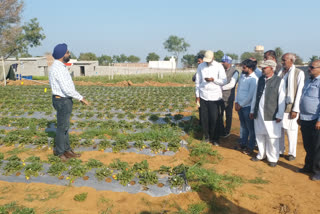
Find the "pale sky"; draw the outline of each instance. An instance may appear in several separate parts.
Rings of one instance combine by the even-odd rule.
[[[30,49],[29,53],[35,56],[44,55],[45,52],[52,52],[54,46],[59,43],[67,43],[70,50],[78,57],[80,53],[92,52],[99,56],[103,54],[112,56],[121,54],[138,56],[143,63],[148,53],[153,52],[157,53],[161,58],[173,55],[164,50],[163,43],[171,34],[182,37],[190,44],[190,48],[183,54],[195,54],[200,50],[211,50],[216,51],[220,49],[226,53],[235,53],[239,55],[246,51],[252,51],[256,45],[263,45],[266,51],[279,46],[286,52],[295,52],[306,61],[313,55],[320,56],[320,35],[319,20],[320,0],[270,0],[266,1],[252,0],[231,0],[227,1],[205,0],[200,1],[180,0],[164,0],[160,1],[144,0],[126,0],[120,1],[98,0],[57,0],[53,1],[37,0],[24,0],[25,4],[23,15],[23,23],[33,18],[37,18],[44,31],[46,38],[39,47]]]

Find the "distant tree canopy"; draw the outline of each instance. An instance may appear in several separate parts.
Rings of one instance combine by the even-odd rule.
[[[190,45],[186,42],[185,42],[184,38],[180,38],[176,36],[172,35],[163,43],[164,47],[168,52],[173,53],[173,54],[175,57],[177,64],[178,62],[180,53],[186,52],[188,47],[190,47]]]
[[[309,63],[311,63],[317,60],[319,60],[320,57],[318,56],[313,55],[310,59],[309,57]]]
[[[183,67],[192,68],[192,67],[196,67],[197,65],[197,57],[195,55],[191,54],[186,54],[188,55],[184,55],[181,60],[182,64],[183,62]]]
[[[151,54],[150,52],[146,58],[146,60],[147,62],[152,61],[159,61],[160,57],[160,56],[153,52],[151,52]]]
[[[303,65],[303,63],[304,65],[303,60],[300,56],[296,55],[296,59],[294,64],[297,65]]]
[[[282,49],[280,47],[276,47],[275,49],[276,57],[277,62],[280,63],[281,61],[281,57],[282,57],[284,53]]]
[[[105,55],[100,55],[102,56],[98,57],[99,65],[105,66],[111,64],[113,61],[111,56]]]
[[[240,57],[241,61],[244,61],[245,59],[254,58],[259,62],[263,60],[263,55],[259,53],[253,52],[246,52],[242,53]]]
[[[227,53],[226,55],[231,57],[233,61],[234,60],[238,60],[239,58],[239,56],[237,54],[233,53]]]
[[[224,52],[220,50],[216,51],[218,52],[214,52],[214,55],[215,61],[220,62],[221,62],[223,55],[224,57]]]
[[[113,55],[112,60],[113,58],[113,62],[119,63],[123,63],[127,61],[127,56],[124,54],[120,54],[122,55],[117,56],[119,55]]]
[[[127,56],[127,62],[134,63],[136,63],[140,61],[140,58],[136,56],[132,55],[131,54],[128,58]]]
[[[28,49],[34,47],[41,45],[41,40],[45,39],[45,35],[41,32],[44,30],[40,27],[38,22],[36,18],[31,19],[31,20],[23,25],[20,25],[21,14],[23,9],[23,0],[1,0],[0,3],[0,55],[7,58],[13,55],[15,56],[24,55],[28,54]]]
[[[170,57],[169,56],[165,56],[163,60],[165,61],[169,61],[170,59]]]
[[[76,55],[71,51],[69,50],[70,55],[71,59],[77,59]]]
[[[95,54],[91,52],[86,52],[88,53],[80,53],[80,55],[78,59],[80,60],[87,61],[94,61],[98,60],[97,56]]]

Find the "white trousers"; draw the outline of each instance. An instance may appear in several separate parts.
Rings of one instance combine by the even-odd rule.
[[[267,157],[268,161],[271,162],[277,163],[279,159],[279,138],[269,138],[268,134],[262,134],[264,135],[259,134],[257,136],[256,134],[256,139],[259,151],[257,157],[257,158],[261,160]]]
[[[284,154],[285,150],[285,134],[287,135],[288,141],[288,147],[289,147],[288,151],[288,155],[292,155],[292,156],[296,157],[297,140],[298,136],[298,129],[295,130],[287,129],[282,128],[282,131],[281,136],[279,140],[279,144],[280,154]]]

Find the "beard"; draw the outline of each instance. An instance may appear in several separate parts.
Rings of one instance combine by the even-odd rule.
[[[244,71],[241,72],[244,74],[248,74],[248,72]]]
[[[68,56],[64,56],[63,58],[63,62],[66,63],[70,61],[71,56],[70,55]]]

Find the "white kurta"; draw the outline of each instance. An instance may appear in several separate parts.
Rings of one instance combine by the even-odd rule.
[[[254,121],[254,126],[256,135],[259,134],[261,135],[266,134],[271,138],[280,138],[281,136],[281,132],[282,122],[277,123],[276,121],[265,121],[264,118],[264,112],[265,92],[265,88],[264,90],[259,103],[259,108],[258,112],[257,117]],[[283,116],[285,108],[285,85],[283,80],[281,80],[281,81],[278,92],[279,93],[278,100],[278,111],[275,117],[282,120]],[[256,95],[257,91],[256,89],[251,105],[251,113],[255,112],[254,111],[254,107],[256,102]]]
[[[300,111],[300,107],[299,109],[300,103],[300,99],[302,94],[302,90],[304,86],[305,76],[303,71],[301,71],[297,77],[297,93],[296,91],[295,101],[293,106],[292,111],[299,113]],[[297,120],[299,116],[298,114],[297,117],[293,119],[290,119],[290,117],[289,113],[285,113],[283,118],[282,125],[283,123],[282,127],[285,129],[294,130],[298,130],[298,127]],[[295,67],[293,66],[283,77],[284,82],[286,83],[289,75],[289,72],[294,72]],[[283,71],[281,69],[278,74],[278,76],[281,76]]]
[[[285,150],[285,134],[287,134],[288,140],[288,145],[289,147],[288,154],[293,156],[296,157],[296,152],[298,133],[298,125],[297,121],[299,117],[300,107],[299,109],[300,103],[300,99],[302,94],[302,90],[304,85],[305,76],[303,71],[301,71],[297,77],[297,92],[296,92],[294,104],[292,110],[293,111],[298,113],[295,119],[290,119],[290,113],[284,113],[284,116],[282,122],[282,132],[281,137],[279,143],[280,154],[284,154]],[[284,79],[285,83],[288,81],[289,72],[294,72],[295,66],[292,66],[289,71],[283,77],[283,81]],[[281,78],[283,70],[280,70],[278,74]]]
[[[277,123],[276,121],[264,121],[264,114],[265,92],[265,88],[264,90],[259,103],[259,108],[258,112],[257,117],[254,121],[254,125],[257,143],[259,150],[257,157],[260,161],[266,157],[267,157],[268,161],[273,163],[277,163],[279,158],[279,139],[281,136],[281,129],[282,124],[281,122]],[[283,80],[281,80],[278,91],[278,110],[277,115],[276,113],[276,118],[281,119],[283,118],[283,114],[285,109],[285,85]],[[256,90],[251,106],[251,113],[255,112],[254,111],[254,107],[256,102],[256,96],[257,90]]]

